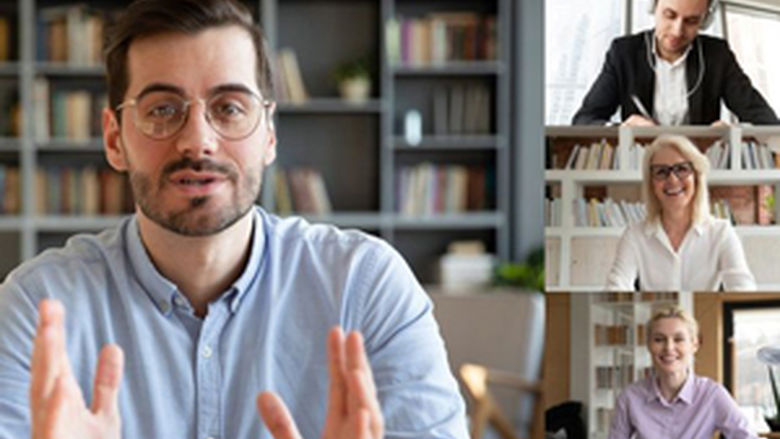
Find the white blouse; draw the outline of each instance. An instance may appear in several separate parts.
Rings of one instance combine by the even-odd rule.
[[[740,240],[731,224],[726,220],[710,217],[689,229],[678,250],[674,250],[660,221],[635,223],[626,229],[619,243],[615,259],[607,280],[607,289],[613,291],[634,291],[637,277],[641,291],[718,291],[722,283],[726,291],[756,290],[755,280],[748,267]]]

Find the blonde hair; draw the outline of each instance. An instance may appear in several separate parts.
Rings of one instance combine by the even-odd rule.
[[[647,323],[646,328],[647,344],[650,342],[653,330],[653,326],[658,320],[666,318],[676,318],[682,321],[686,325],[693,340],[698,342],[699,338],[699,326],[697,322],[690,313],[675,305],[671,305],[657,309]]]
[[[645,151],[642,170],[643,174],[642,193],[646,205],[647,213],[646,221],[650,223],[660,220],[662,209],[659,201],[655,195],[653,188],[652,177],[650,173],[650,167],[654,154],[665,147],[672,147],[683,156],[692,163],[694,169],[695,187],[692,210],[692,224],[698,224],[709,218],[710,214],[707,175],[710,169],[709,161],[688,138],[680,135],[673,135],[665,134],[657,137]]]

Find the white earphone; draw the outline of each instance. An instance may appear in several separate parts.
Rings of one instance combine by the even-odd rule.
[[[708,0],[708,5],[707,10],[700,24],[700,28],[705,29],[709,27],[712,23],[716,15],[716,11],[718,7],[719,0]],[[658,0],[651,0],[649,4],[649,13],[654,15]]]

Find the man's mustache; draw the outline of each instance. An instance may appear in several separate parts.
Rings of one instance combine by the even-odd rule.
[[[234,178],[236,173],[233,167],[205,159],[194,160],[188,157],[185,157],[180,160],[167,164],[163,170],[163,175],[166,176],[170,174],[181,170],[190,169],[197,172],[206,171],[216,172],[224,174],[230,178]]]

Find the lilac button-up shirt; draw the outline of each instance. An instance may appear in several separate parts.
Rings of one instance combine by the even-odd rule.
[[[631,385],[624,390],[618,398],[609,434],[609,439],[627,439],[633,437],[639,439],[710,439],[715,431],[719,431],[730,439],[757,438],[756,434],[751,430],[748,421],[739,410],[735,402],[723,386],[709,378],[697,376],[691,373],[677,396],[670,402],[662,397],[654,376],[652,376]]]

